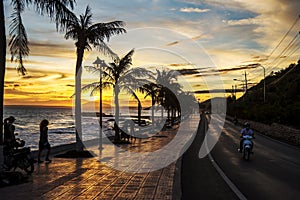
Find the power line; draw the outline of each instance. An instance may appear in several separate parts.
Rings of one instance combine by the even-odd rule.
[[[287,72],[278,79],[276,79],[270,83],[268,84],[271,85],[276,84],[277,83],[281,80],[286,76],[292,72],[296,67],[295,66],[293,67]]]
[[[300,42],[298,42],[297,46],[294,46],[296,47],[292,50],[291,50],[289,54],[285,56],[287,57],[283,58],[286,59],[290,57],[292,57],[293,54],[297,52],[300,48]],[[284,60],[282,60],[275,66],[279,66]],[[299,57],[300,59],[300,56]]]
[[[282,43],[288,35],[293,29],[299,20],[300,18],[300,14],[295,20],[289,29],[285,34],[280,41],[268,56],[266,57],[267,59],[268,60],[278,48]],[[273,63],[277,62],[277,60],[281,58],[281,57],[284,52],[283,50],[280,54],[280,56],[277,56],[274,60],[270,62],[265,64],[266,69],[270,68],[268,69],[270,70],[267,71],[272,71],[273,67],[269,68]],[[297,33],[287,46],[286,45],[285,50],[289,50],[294,44],[295,39],[300,35]],[[257,69],[253,70],[256,71],[256,70]],[[270,72],[266,72],[268,73]]]
[[[300,17],[300,15],[299,15],[294,22],[288,31],[283,37],[277,45],[270,54],[270,55],[266,57],[269,58],[275,51],[280,45],[286,37],[294,27],[298,21]]]
[[[299,34],[297,34],[290,42],[281,52],[268,66],[274,65],[277,66],[279,65],[275,65],[277,61],[281,59],[284,54],[285,53],[286,53],[293,47],[295,47],[296,42],[297,44],[297,39],[299,36]]]

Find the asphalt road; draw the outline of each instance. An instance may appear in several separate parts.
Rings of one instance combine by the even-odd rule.
[[[255,145],[253,149],[254,153],[248,162],[243,160],[241,154],[236,151],[239,146],[240,134],[239,134],[241,127],[236,126],[229,122],[226,122],[218,142],[212,151],[211,154],[219,166],[244,195],[248,199],[299,199],[300,195],[300,148],[285,144],[256,133],[254,141]]]
[[[247,199],[299,199],[300,195],[300,148],[289,145],[272,139],[255,132],[256,139],[255,140],[254,153],[249,161],[242,160],[242,155],[238,152],[240,137],[240,131],[242,127],[236,126],[230,122],[226,122],[220,137],[217,143],[211,152],[213,159],[230,180]],[[209,158],[207,157],[199,159],[198,155],[200,147],[205,136],[203,126],[200,126],[197,134],[189,149],[182,155],[182,166],[181,179],[182,199],[237,199],[237,197],[221,177],[213,166]]]
[[[215,200],[224,199],[229,199],[231,200],[238,199],[234,193],[232,192],[230,188],[218,173],[213,166],[209,158],[207,157],[200,159],[198,155],[199,153],[200,147],[205,135],[203,125],[200,125],[197,134],[194,139],[191,145],[186,152],[182,155],[181,176],[181,199],[184,200],[217,199]],[[201,120],[200,124],[203,124],[203,121]]]

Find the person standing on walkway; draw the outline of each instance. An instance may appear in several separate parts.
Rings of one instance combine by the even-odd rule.
[[[38,163],[42,163],[43,162],[40,158],[42,150],[46,148],[48,150],[47,152],[45,161],[50,162],[52,161],[49,158],[49,156],[51,148],[50,144],[48,140],[48,129],[49,121],[45,119],[41,121],[40,126],[40,137],[39,144],[38,159]]]

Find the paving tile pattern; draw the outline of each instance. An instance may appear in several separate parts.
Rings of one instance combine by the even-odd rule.
[[[29,182],[24,184],[0,188],[1,199],[62,199],[66,200],[71,199],[114,199],[118,200],[129,199],[172,199],[173,182],[175,167],[175,162],[164,168],[152,172],[144,173],[131,173],[119,171],[108,167],[94,158],[73,158],[69,159],[63,158],[53,158],[53,162],[48,164],[44,163],[35,166],[35,172],[29,178]],[[177,132],[173,131],[164,132],[164,137],[156,137],[148,139],[143,139],[122,147],[128,150],[141,151],[155,151],[170,141]]]
[[[0,188],[0,199],[11,199],[15,200],[22,199],[49,199],[54,200],[89,199],[114,200],[137,199],[153,199],[157,200],[162,199],[166,200],[170,199],[174,199],[173,191],[174,175],[176,167],[176,161],[161,169],[144,173],[131,173],[124,171],[119,171],[106,165],[95,158],[53,158],[52,163],[47,164],[45,163],[35,165],[35,171],[29,178],[28,183]],[[158,137],[153,137],[146,139],[137,139],[133,144],[122,145],[123,148],[129,151],[142,152],[152,152],[161,148],[170,142],[176,134],[177,128],[171,130],[160,132]],[[138,163],[142,170],[144,166]],[[193,123],[192,119],[187,123]],[[180,197],[175,197],[175,199],[180,199]],[[129,168],[134,166],[128,166]]]

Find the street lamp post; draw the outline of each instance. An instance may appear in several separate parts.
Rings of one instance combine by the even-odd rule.
[[[102,67],[106,66],[105,62],[98,57],[97,58],[93,63],[100,71],[100,103],[99,107],[100,111],[99,116],[100,119],[99,120],[100,127],[99,134],[99,148],[101,151],[102,147],[102,117],[103,113],[102,108]]]

